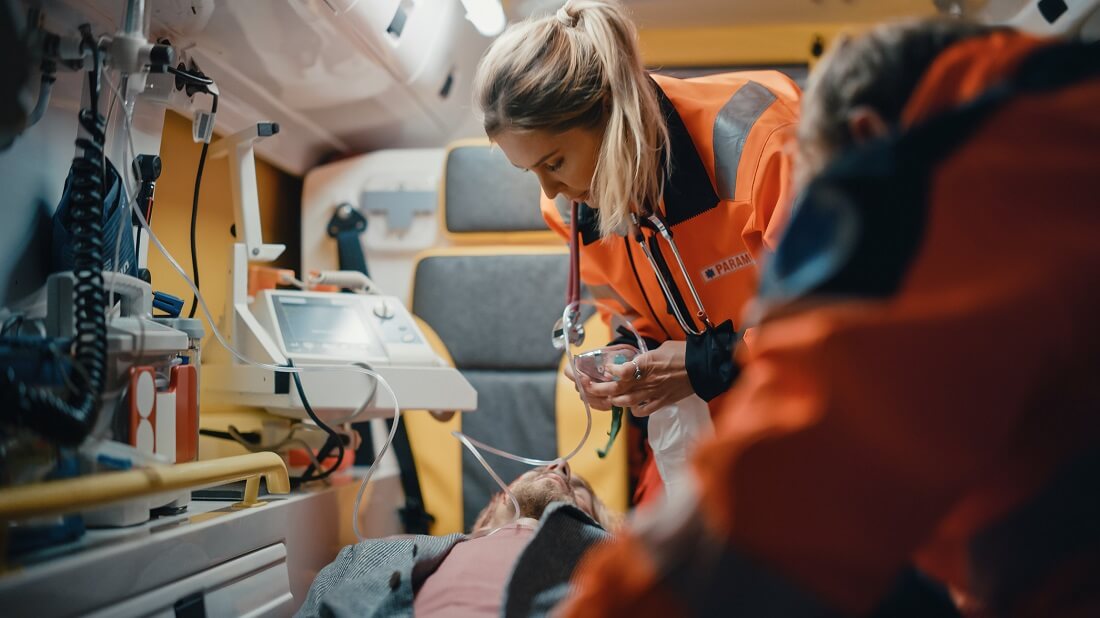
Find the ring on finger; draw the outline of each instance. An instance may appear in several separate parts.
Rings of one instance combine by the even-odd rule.
[[[631,362],[634,366],[634,373],[633,378],[636,382],[642,380],[642,372],[639,365],[635,359],[631,359],[630,363]]]

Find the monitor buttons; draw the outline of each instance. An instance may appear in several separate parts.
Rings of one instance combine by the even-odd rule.
[[[393,318],[395,314],[394,309],[385,301],[381,301],[376,303],[373,309],[373,312],[375,316],[382,320],[387,320]]]

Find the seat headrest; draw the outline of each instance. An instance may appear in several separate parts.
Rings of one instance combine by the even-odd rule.
[[[454,235],[481,233],[549,232],[540,212],[540,186],[536,176],[514,167],[499,148],[491,146],[487,140],[475,142],[462,142],[451,146],[448,151],[445,165],[442,207],[445,231]]]
[[[550,333],[563,308],[569,257],[564,249],[540,252],[517,252],[506,247],[486,247],[473,252],[425,256],[416,265],[412,310],[440,335],[459,369],[518,370],[556,370],[562,353],[551,345]]]

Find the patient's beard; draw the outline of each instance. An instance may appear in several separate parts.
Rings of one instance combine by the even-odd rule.
[[[575,505],[575,499],[571,492],[567,490],[554,480],[543,477],[530,482],[522,483],[512,489],[520,508],[520,516],[540,520],[546,508],[551,502],[566,502]]]

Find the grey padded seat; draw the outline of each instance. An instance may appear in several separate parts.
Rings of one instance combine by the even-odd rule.
[[[539,210],[540,187],[536,177],[513,166],[499,149],[485,145],[460,145],[451,149],[447,157],[444,180],[445,222],[446,229],[453,233],[547,231]]]
[[[422,259],[416,269],[412,311],[430,325],[445,343],[457,367],[478,391],[478,410],[462,417],[462,431],[485,443],[524,456],[553,460],[556,454],[555,388],[561,353],[550,344],[550,332],[563,307],[568,259],[564,253],[536,254],[490,254],[478,255],[433,256]],[[467,530],[497,487],[475,458],[463,449],[462,467],[464,526]],[[487,453],[483,456],[506,482],[527,470],[528,466]]]
[[[550,250],[539,253],[495,245],[457,255],[431,255],[420,260],[415,271],[412,310],[440,335],[455,363],[478,392],[478,410],[462,417],[462,431],[475,438],[512,453],[545,459],[556,457],[555,388],[561,353],[550,344],[550,332],[563,307],[568,259],[562,243],[555,237],[548,237]],[[540,188],[536,177],[514,167],[499,149],[484,143],[455,145],[448,153],[444,177],[444,225],[451,234],[482,233],[549,232],[539,210]],[[462,463],[464,527],[468,529],[497,486],[473,456],[464,449]],[[484,455],[502,479],[511,480],[530,467],[490,454]]]

